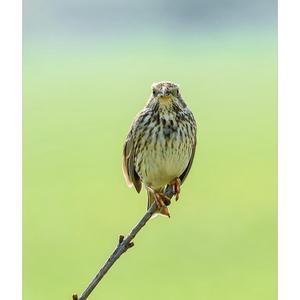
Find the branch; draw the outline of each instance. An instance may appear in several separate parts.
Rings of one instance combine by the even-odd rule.
[[[145,224],[146,224],[157,209],[157,205],[155,201],[153,203],[139,222],[135,226],[124,240],[124,236],[120,235],[118,245],[109,258],[98,272],[94,278],[79,298],[78,298],[77,294],[73,294],[73,300],[86,300],[87,298],[102,279],[108,271],[119,258],[125,252],[130,248],[134,246],[134,244],[132,241]],[[173,195],[172,187],[167,186],[164,193],[171,199]]]

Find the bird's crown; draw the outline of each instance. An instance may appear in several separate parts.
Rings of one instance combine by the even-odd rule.
[[[179,85],[175,83],[168,81],[160,81],[162,82],[153,83],[152,85],[152,89],[159,90],[160,90],[164,87],[171,90],[174,89],[178,89],[179,87]]]

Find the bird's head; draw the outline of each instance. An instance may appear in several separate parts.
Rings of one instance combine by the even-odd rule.
[[[153,83],[152,86],[152,94],[150,98],[150,102],[155,102],[159,104],[159,106],[164,106],[166,107],[176,105],[176,104],[183,108],[186,106],[180,94],[179,87],[178,85],[169,81],[161,81],[163,82]]]

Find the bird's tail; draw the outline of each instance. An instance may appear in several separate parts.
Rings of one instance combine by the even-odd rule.
[[[147,189],[148,202],[147,203],[147,211],[155,201],[154,195],[153,192],[152,192]]]

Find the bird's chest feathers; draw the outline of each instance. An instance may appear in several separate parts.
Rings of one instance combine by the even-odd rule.
[[[179,122],[178,118],[176,118],[176,114],[164,114],[159,116],[159,121],[147,138],[148,142],[147,148],[145,150],[143,160],[147,161],[147,165],[149,166],[148,175],[152,176],[151,181],[160,181],[160,177],[163,175],[168,180],[178,176],[184,171],[188,163],[191,152],[188,146],[188,142],[184,124]]]
[[[178,139],[180,130],[181,129],[175,114],[167,113],[166,113],[159,116],[159,124],[156,128],[156,132],[150,137],[157,140],[157,141],[160,145],[161,150],[166,151],[170,148],[172,148]]]

